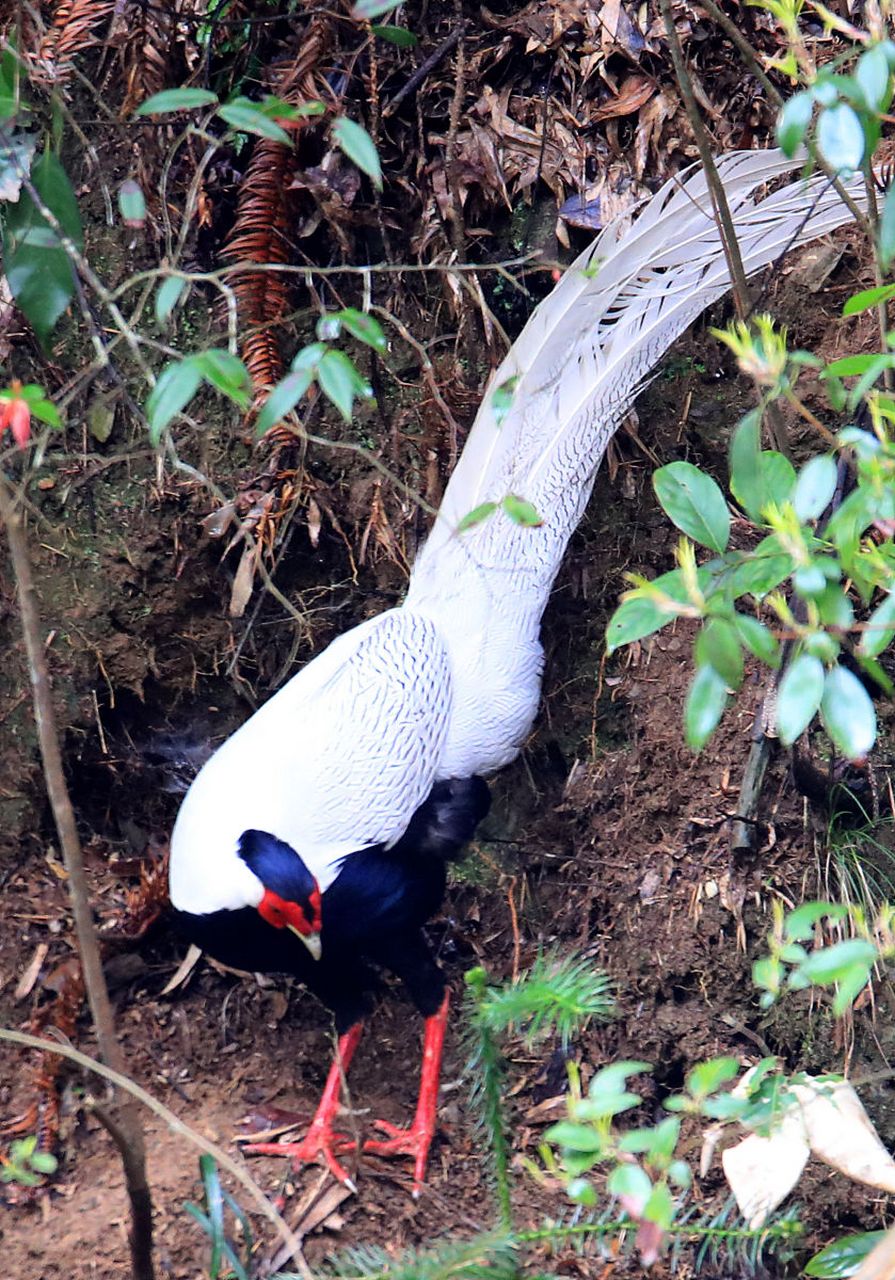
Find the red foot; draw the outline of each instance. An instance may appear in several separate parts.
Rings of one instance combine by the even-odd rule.
[[[436,1128],[437,1105],[443,1047],[448,1013],[449,995],[446,991],[441,1007],[436,1014],[426,1019],[420,1088],[416,1114],[411,1127],[404,1129],[382,1120],[374,1121],[374,1127],[389,1135],[387,1139],[370,1139],[363,1144],[363,1152],[384,1156],[411,1155],[415,1156],[413,1197],[418,1198],[424,1181],[429,1150]]]
[[[346,1136],[334,1131],[333,1122],[339,1110],[342,1077],[347,1071],[362,1033],[362,1024],[358,1023],[339,1039],[336,1055],[330,1069],[319,1105],[306,1135],[300,1142],[281,1142],[249,1144],[242,1149],[247,1154],[286,1156],[293,1158],[293,1167],[298,1170],[306,1163],[315,1162],[320,1155],[333,1176],[352,1191],[356,1190],[355,1185],[336,1158],[336,1152],[341,1154],[355,1149],[356,1143]]]

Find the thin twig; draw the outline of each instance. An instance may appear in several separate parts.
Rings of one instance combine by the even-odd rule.
[[[100,1052],[105,1061],[119,1076],[126,1073],[125,1059],[117,1035],[93,920],[81,846],[74,812],[65,777],[42,631],[25,532],[12,489],[4,476],[0,476],[0,520],[5,526],[19,602],[20,616],[33,696],[35,718],[47,792],[62,850],[84,981]],[[132,1220],[131,1255],[135,1280],[153,1280],[151,1195],[146,1175],[144,1137],[139,1117],[131,1104],[120,1105],[116,1128],[112,1133],[123,1159]]]

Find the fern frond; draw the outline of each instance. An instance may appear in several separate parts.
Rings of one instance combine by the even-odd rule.
[[[512,1031],[521,1032],[529,1043],[548,1035],[558,1035],[565,1045],[577,1030],[590,1018],[606,1019],[611,1016],[614,1006],[609,978],[587,959],[576,955],[540,955],[529,972],[520,976],[515,982],[498,987],[488,987],[475,1003],[475,1016],[484,1022],[495,1035]]]
[[[58,84],[68,78],[73,59],[95,43],[94,29],[113,12],[114,0],[59,0],[55,7],[52,23],[38,51],[38,65],[45,76]]]
[[[484,1233],[467,1241],[449,1241],[439,1250],[408,1250],[396,1258],[380,1248],[373,1246],[354,1247],[331,1258],[321,1274],[341,1280],[516,1280],[519,1273],[515,1245],[509,1236],[499,1233]],[[278,1280],[297,1280],[297,1277],[282,1276]]]

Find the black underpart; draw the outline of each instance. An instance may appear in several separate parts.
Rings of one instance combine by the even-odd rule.
[[[446,886],[446,860],[457,857],[491,804],[487,784],[479,777],[439,782],[412,819],[403,837],[390,850],[379,845],[347,857],[336,879],[323,895],[322,958],[316,962],[290,930],[276,929],[265,922],[254,907],[202,916],[177,912],[179,924],[187,937],[224,963],[250,971],[291,973],[306,985],[333,1011],[340,1035],[369,1011],[369,994],[377,985],[374,969],[383,968],[401,978],[418,1010],[425,1018],[435,1013],[443,1000],[446,984],[422,931],[423,924],[440,908]],[[296,853],[277,840],[278,858],[301,862]],[[272,838],[263,842],[269,859]]]

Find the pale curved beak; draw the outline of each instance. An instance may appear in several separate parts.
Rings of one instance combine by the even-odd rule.
[[[319,933],[302,934],[294,927],[287,925],[290,930],[303,944],[308,950],[314,960],[319,961],[322,955],[322,945]]]

